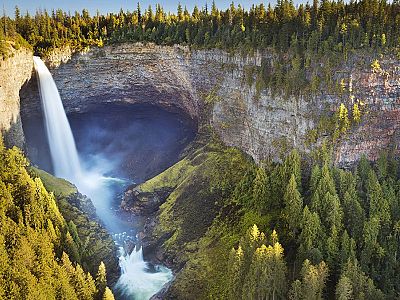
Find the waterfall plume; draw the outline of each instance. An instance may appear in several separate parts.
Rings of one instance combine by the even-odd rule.
[[[100,159],[94,162],[90,170],[81,167],[75,142],[57,87],[50,72],[42,60],[38,57],[34,57],[35,68],[38,76],[38,82],[42,106],[44,114],[46,132],[55,176],[68,180],[76,185],[80,191],[90,197],[96,209],[97,214],[109,231],[115,233],[126,230],[125,225],[114,212],[110,209],[110,205],[116,185],[122,185],[125,181],[118,178],[107,177],[100,171],[106,163]],[[121,275],[116,288],[122,295],[124,299],[146,300],[159,291],[172,277],[171,271],[165,267],[157,266],[150,268],[148,263],[144,262],[142,248],[138,251],[134,250],[131,254],[126,253],[121,247],[119,260],[121,269]]]
[[[81,171],[78,154],[72,132],[67,118],[64,109],[57,87],[50,72],[42,60],[38,57],[34,56],[34,61],[35,67],[38,77],[38,82],[42,106],[45,119],[45,126],[50,149],[51,157],[55,175],[73,182],[79,177],[80,179]]]

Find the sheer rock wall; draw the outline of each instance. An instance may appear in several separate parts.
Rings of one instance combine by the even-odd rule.
[[[267,90],[257,94],[255,82],[251,87],[246,81],[246,66],[260,66],[262,59],[274,59],[268,52],[257,52],[248,56],[229,54],[220,50],[199,50],[191,51],[187,48],[178,46],[172,47],[135,44],[120,44],[91,50],[85,53],[75,54],[70,61],[52,70],[67,112],[89,110],[91,106],[105,102],[113,102],[129,104],[140,103],[148,103],[188,114],[195,122],[211,124],[227,145],[239,147],[258,161],[270,158],[276,159],[282,148],[282,140],[286,146],[307,150],[305,144],[308,130],[315,128],[320,116],[335,111],[343,101],[351,110],[352,104],[348,95],[338,96],[322,91],[316,97],[292,97],[288,99],[278,96],[272,96]],[[336,149],[336,164],[346,165],[358,160],[364,152],[370,159],[376,159],[382,149],[393,148],[398,152],[400,115],[400,64],[397,58],[385,58],[380,61],[382,70],[374,73],[370,66],[372,57],[354,57],[337,70],[333,70],[333,78],[345,75],[347,86],[351,82],[354,99],[360,99],[364,104],[362,122],[351,129]],[[23,113],[41,113],[36,83],[32,83],[21,91]],[[213,103],[211,111],[206,108],[206,103]]]
[[[5,60],[0,60],[0,131],[3,136],[6,146],[11,146],[15,145],[21,147],[24,145],[24,138],[20,114],[20,101],[19,92],[23,84],[30,79],[32,73],[33,65],[32,52],[31,52],[22,48],[19,50],[13,50],[13,56]]]

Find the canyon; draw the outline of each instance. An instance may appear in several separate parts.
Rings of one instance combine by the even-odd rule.
[[[74,54],[67,63],[70,53],[59,52],[50,57],[49,64],[57,66],[52,71],[67,113],[88,111],[100,103],[146,103],[189,116],[195,124],[211,125],[226,145],[237,147],[247,153],[257,162],[270,158],[277,159],[283,140],[289,148],[295,147],[305,151],[309,150],[306,145],[307,133],[318,125],[319,118],[336,110],[342,102],[351,106],[351,100],[322,90],[314,96],[285,97],[272,95],[267,89],[258,94],[255,82],[250,87],[245,79],[247,66],[260,66],[262,59],[274,59],[266,51],[246,55],[230,54],[220,50],[190,50],[186,47],[176,46],[172,47],[136,44],[120,44],[92,49],[88,52]],[[347,84],[352,86],[353,98],[362,100],[364,112],[361,124],[353,127],[336,148],[335,160],[338,165],[347,165],[359,159],[362,154],[375,161],[381,150],[392,148],[399,143],[400,67],[394,57],[386,56],[380,60],[381,70],[376,72],[369,67],[373,57],[355,57],[334,72],[333,78],[339,74],[348,79]],[[19,90],[23,82],[27,82],[21,89],[21,114],[40,114],[40,106],[35,75],[29,80],[32,74],[30,54],[20,50],[13,58],[1,63],[2,74],[12,74],[15,80],[6,80],[8,76],[2,76],[1,91],[1,103],[9,103],[2,110],[0,121],[2,131],[10,131],[5,136],[12,144],[23,145],[23,135],[19,123],[19,96],[14,91]]]
[[[377,160],[382,150],[390,150],[399,156],[400,128],[400,66],[397,59],[389,55],[380,57],[380,70],[371,69],[372,56],[352,56],[347,62],[333,70],[332,79],[345,78],[345,87],[352,95],[331,93],[323,89],[312,95],[286,97],[272,94],[268,89],[258,90],[255,77],[248,81],[248,68],[261,66],[264,59],[275,60],[268,52],[257,52],[250,54],[228,53],[221,50],[193,50],[180,46],[163,46],[136,44],[116,44],[90,50],[86,52],[71,54],[70,50],[53,53],[47,63],[53,67],[52,72],[68,115],[83,116],[102,105],[150,105],[181,115],[185,115],[202,136],[205,127],[212,128],[224,145],[236,147],[247,154],[258,163],[271,159],[279,161],[287,149],[296,148],[307,153],[321,143],[323,136],[312,145],[308,143],[310,132],[319,128],[321,118],[332,116],[343,102],[350,110],[354,101],[362,103],[362,115],[360,123],[352,125],[348,132],[340,137],[334,149],[335,164],[344,167],[352,166],[364,154],[371,160]],[[160,245],[166,240],[170,248],[176,240],[174,235],[183,225],[166,215],[185,209],[187,215],[176,214],[192,227],[184,238],[178,237],[184,248],[177,251],[195,252],[196,247],[189,243],[201,237],[216,216],[220,204],[212,196],[198,208],[196,201],[203,199],[202,185],[207,178],[193,176],[189,173],[194,168],[198,174],[210,167],[201,164],[212,164],[213,150],[198,150],[193,145],[189,151],[191,157],[177,164],[168,172],[163,173],[154,188],[151,184],[131,188],[126,191],[122,208],[131,213],[149,216],[142,234],[147,243],[145,250],[153,250],[151,260],[165,263],[176,272],[183,268],[188,258],[184,255],[179,256],[176,251],[165,251]],[[7,145],[25,146],[21,116],[33,118],[41,115],[41,107],[36,78],[32,70],[31,53],[17,52],[13,57],[1,63],[2,73],[16,80],[1,79],[0,100],[8,104],[1,112],[0,123]],[[181,291],[190,291],[190,286],[183,286],[187,278],[180,280],[179,273],[169,292],[169,296],[182,295]],[[161,229],[160,214],[168,226],[168,230]],[[181,180],[174,177],[175,168],[184,175]],[[229,158],[238,154],[227,152],[222,155]],[[159,212],[158,207],[164,202],[168,204]],[[160,191],[157,184],[168,182]],[[187,186],[176,188],[183,180]],[[232,165],[238,169],[241,164],[237,162]],[[21,90],[19,94],[8,92]]]

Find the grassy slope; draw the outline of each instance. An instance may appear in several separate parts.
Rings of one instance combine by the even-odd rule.
[[[182,160],[164,172],[140,186],[141,191],[152,192],[166,187],[174,189],[160,209],[156,226],[152,234],[155,239],[167,236],[162,246],[167,260],[172,261],[175,266],[182,267],[169,291],[167,298],[174,299],[203,299],[210,298],[215,292],[214,287],[223,286],[224,274],[229,251],[239,240],[243,230],[255,223],[265,223],[265,219],[260,221],[258,216],[251,213],[243,214],[239,208],[229,200],[234,188],[247,170],[253,167],[253,163],[249,160],[239,151],[233,148],[226,147],[215,140],[198,147]]]
[[[38,177],[40,177],[46,188],[49,192],[53,192],[56,197],[58,198],[67,197],[77,192],[77,188],[72,184],[66,180],[52,176],[52,175],[44,171],[34,167],[31,167],[32,172]]]

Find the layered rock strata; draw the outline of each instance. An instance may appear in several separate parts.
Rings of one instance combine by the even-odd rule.
[[[19,92],[24,83],[28,81],[31,77],[33,66],[32,52],[22,48],[19,50],[13,50],[13,56],[5,60],[0,60],[0,131],[3,136],[6,146],[15,146],[23,147],[24,139],[20,114],[20,99]]]
[[[400,95],[399,60],[392,57],[381,59],[381,70],[372,70],[370,64],[372,57],[355,57],[338,69],[332,71],[334,80],[345,77],[346,89],[351,91],[351,98],[348,92],[341,96],[323,91],[313,96],[288,98],[273,95],[267,90],[257,91],[255,82],[250,86],[246,77],[246,67],[261,66],[262,59],[274,59],[268,52],[257,52],[247,56],[230,54],[220,50],[197,50],[191,51],[186,47],[174,47],[134,44],[121,44],[89,50],[89,52],[76,54],[69,62],[61,65],[52,71],[67,112],[86,111],[97,104],[112,102],[129,104],[140,103],[147,103],[187,114],[196,122],[201,119],[202,124],[211,124],[223,141],[228,145],[238,147],[250,155],[258,162],[269,158],[276,159],[282,148],[283,143],[288,147],[296,147],[307,151],[306,142],[309,130],[315,128],[320,116],[333,113],[343,101],[349,109],[351,119],[352,102],[360,100],[363,104],[362,122],[353,126],[336,151],[336,164],[345,165],[358,160],[363,153],[372,159],[376,159],[382,149],[393,148],[398,152],[398,143]],[[40,113],[40,108],[36,84],[32,84],[22,91],[23,105],[23,113]],[[211,112],[204,107],[212,107]]]

